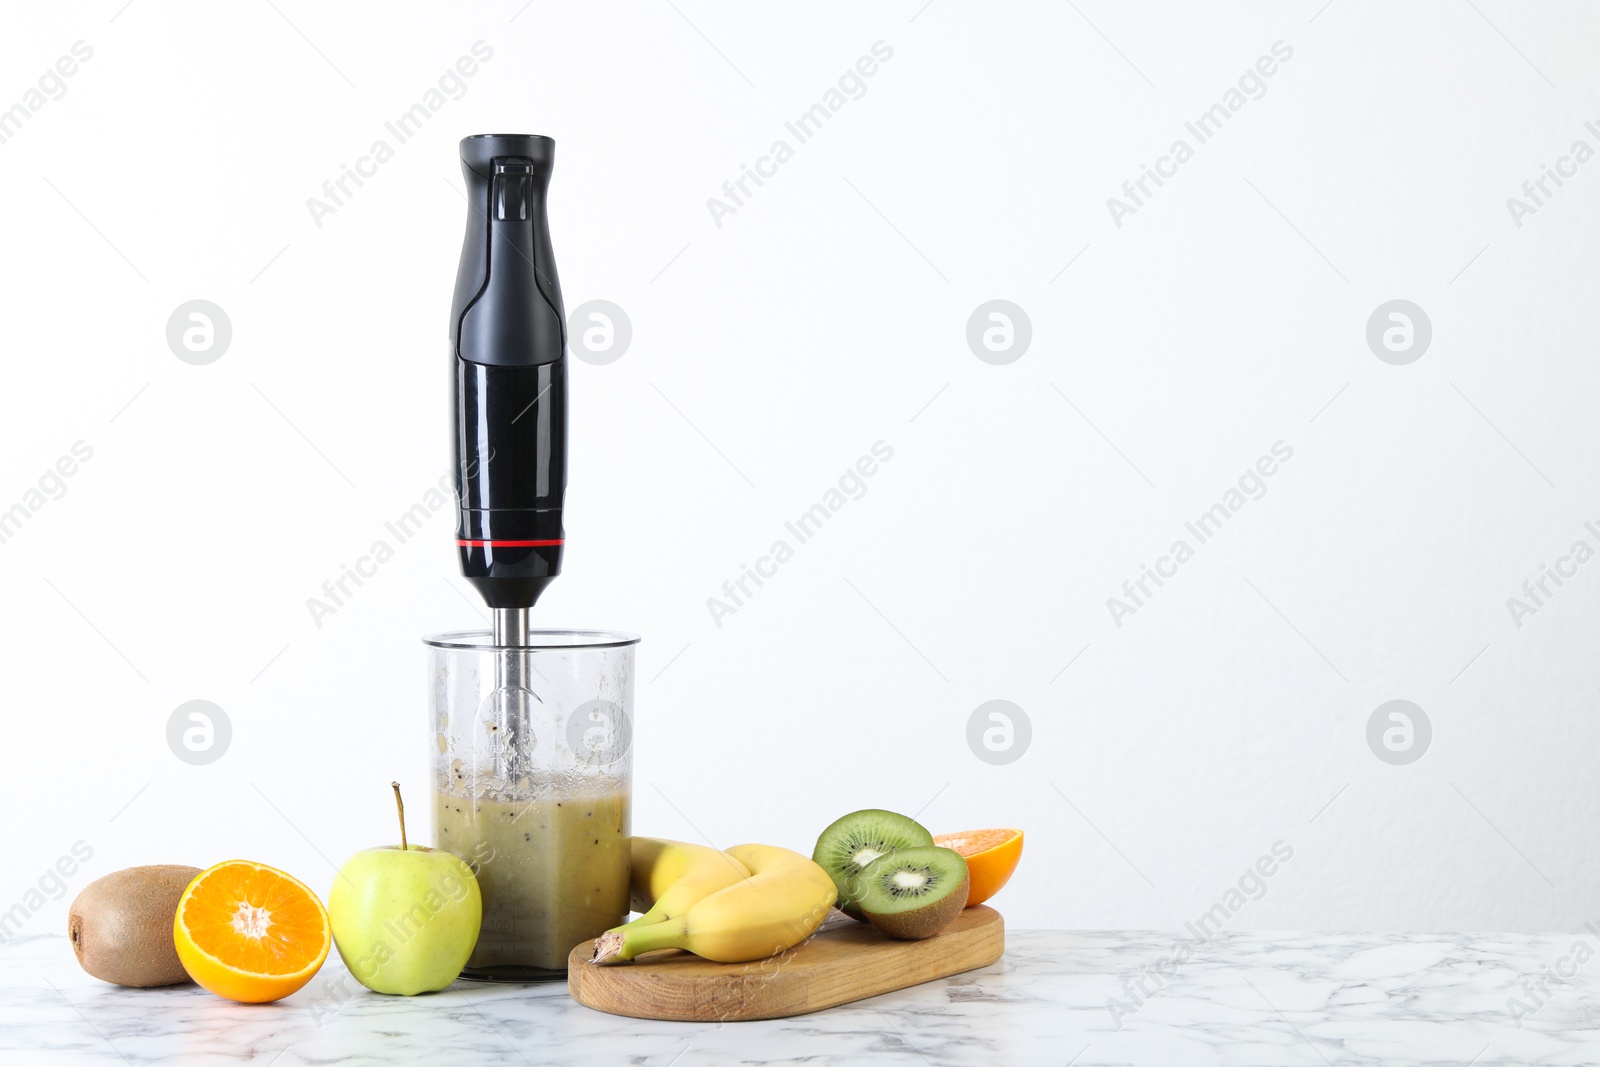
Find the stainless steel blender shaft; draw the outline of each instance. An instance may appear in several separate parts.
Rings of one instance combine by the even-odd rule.
[[[528,646],[529,612],[527,608],[494,608],[493,613],[493,637],[495,646]]]
[[[527,763],[531,749],[531,700],[539,699],[528,686],[529,653],[518,650],[529,646],[529,611],[525,608],[495,608],[493,612],[493,641],[498,650],[495,659],[495,710],[499,744],[494,762],[496,776],[510,783],[518,781],[528,773]]]

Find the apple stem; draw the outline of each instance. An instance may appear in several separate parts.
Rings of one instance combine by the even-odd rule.
[[[395,796],[400,826],[402,852],[408,850],[405,826],[404,807],[398,780],[391,783]]]

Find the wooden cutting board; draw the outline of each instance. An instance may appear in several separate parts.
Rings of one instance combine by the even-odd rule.
[[[965,909],[951,926],[935,937],[921,941],[895,941],[869,926],[836,913],[812,938],[791,950],[769,959],[741,964],[717,964],[677,950],[646,953],[629,964],[592,965],[593,941],[578,945],[569,956],[569,990],[576,1001],[599,1011],[639,1018],[680,1021],[740,1021],[800,1015],[949,976],[996,962],[1004,953],[1004,924],[999,912],[981,905]]]

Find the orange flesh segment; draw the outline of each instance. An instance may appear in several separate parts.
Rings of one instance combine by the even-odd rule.
[[[190,893],[180,920],[195,946],[222,963],[237,970],[262,975],[292,975],[316,963],[324,950],[327,926],[321,909],[303,885],[272,869],[240,862],[211,871]]]
[[[965,857],[973,856],[1005,843],[1013,838],[1021,838],[1021,831],[1009,829],[986,829],[935,836],[935,845],[952,849]]]

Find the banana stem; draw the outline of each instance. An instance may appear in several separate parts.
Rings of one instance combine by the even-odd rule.
[[[594,952],[589,962],[593,964],[611,964],[621,962],[620,952],[623,942],[623,936],[619,928],[605,933],[595,940]]]
[[[687,936],[687,928],[683,917],[642,926],[632,923],[612,929],[597,939],[590,963],[605,964],[628,961],[643,953],[663,949],[681,947]]]

